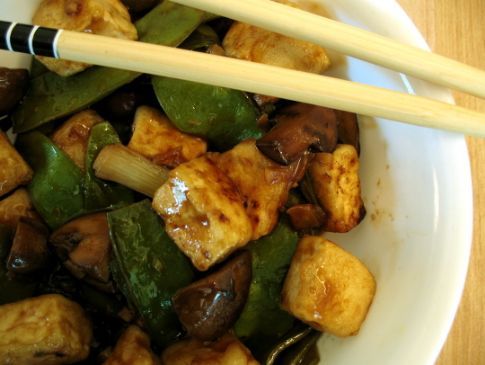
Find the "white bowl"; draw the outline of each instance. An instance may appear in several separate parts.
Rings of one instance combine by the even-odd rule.
[[[436,359],[449,331],[460,300],[468,265],[472,233],[472,191],[467,147],[463,136],[377,119],[361,117],[362,146],[361,169],[364,200],[368,215],[360,226],[348,234],[333,234],[328,236],[361,258],[375,275],[378,285],[376,297],[361,331],[357,336],[345,339],[324,335],[320,343],[322,362],[327,365],[345,365],[360,364],[387,365],[432,364]],[[410,20],[393,0],[319,0],[336,19],[424,48],[428,46]],[[340,77],[404,92],[414,93],[449,102],[453,101],[448,91],[349,57],[346,64],[337,66],[332,73]],[[1,19],[29,22],[37,1],[2,0],[0,7]],[[25,68],[29,63],[29,57],[0,52],[0,65]]]

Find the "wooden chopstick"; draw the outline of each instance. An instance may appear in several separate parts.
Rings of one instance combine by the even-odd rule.
[[[247,23],[295,38],[307,41],[324,46],[344,54],[349,55],[444,86],[463,91],[480,97],[485,98],[485,71],[477,69],[454,60],[411,46],[403,44],[389,38],[276,2],[269,0],[171,0],[177,3],[197,8]]]
[[[318,75],[214,55],[84,33],[41,28],[33,34],[35,27],[24,25],[11,25],[9,30],[18,26],[31,28],[31,32],[7,32],[17,34],[26,34],[30,41],[28,47],[17,39],[13,42],[7,38],[5,48],[15,51],[29,52],[46,56],[56,57],[76,61],[193,81],[279,97],[367,115],[401,121],[417,125],[442,129],[485,137],[485,115],[477,112],[434,100],[324,76]],[[6,29],[8,24],[0,21],[0,29]]]

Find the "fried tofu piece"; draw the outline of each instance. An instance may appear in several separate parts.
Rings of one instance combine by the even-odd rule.
[[[130,18],[129,12],[120,0],[42,0],[33,17],[33,23],[39,25],[47,27],[64,29],[74,31],[92,33],[110,37],[133,40],[137,39],[137,31]],[[88,64],[64,60],[58,60],[51,58],[38,56],[38,59],[50,70],[62,76],[69,76],[84,70],[90,66]]]
[[[56,294],[50,294],[0,306],[0,364],[32,365],[51,365],[75,363],[84,359],[89,355],[92,332],[92,325],[81,307],[76,303]]]
[[[181,341],[172,345],[165,350],[162,355],[162,364],[165,365],[253,365],[259,365],[250,352],[235,336],[227,334],[214,342],[210,343],[205,343],[199,340],[191,339]]]
[[[317,153],[311,163],[308,170],[311,178],[312,184],[315,194],[327,217],[323,229],[330,232],[337,232],[342,233],[347,232],[359,224],[365,215],[365,210],[361,194],[359,174],[359,161],[356,149],[350,145],[338,145],[333,153]]]
[[[285,203],[288,197],[289,189],[294,185],[297,165],[283,166],[271,160],[262,154],[256,146],[255,140],[250,139],[240,143],[232,149],[220,155],[216,155],[214,159],[219,168],[235,183],[244,200],[247,214],[251,222],[253,230],[251,239],[255,240],[271,232],[277,223],[280,209]]]
[[[221,261],[237,249],[243,246],[251,239],[252,233],[251,223],[245,211],[242,198],[234,184],[206,155],[180,165],[169,173],[168,179],[156,192],[152,203],[154,210],[164,219],[166,226],[166,231],[185,255],[189,257],[195,267],[203,272],[216,263]]]
[[[326,70],[330,65],[330,61],[324,49],[320,46],[304,41],[295,39],[251,25],[239,22],[235,22],[230,28],[223,41],[223,46],[227,56],[296,70],[319,74]]]
[[[318,330],[344,337],[357,334],[366,316],[373,299],[376,288],[375,279],[361,261],[332,242],[320,236],[305,236],[299,242],[295,253],[292,259],[282,292],[282,308],[294,316]]]
[[[52,136],[52,141],[68,155],[82,171],[85,171],[85,161],[91,128],[95,125],[103,121],[103,120],[94,110],[86,110],[76,114],[70,118],[55,131]]]
[[[20,188],[7,197],[0,201],[0,224],[3,224],[15,229],[18,223],[21,218],[26,218],[41,221],[40,217],[33,207],[30,197],[26,189]]]
[[[2,196],[18,187],[20,185],[24,185],[30,182],[34,172],[15,149],[8,139],[7,135],[4,132],[0,131],[0,196]]]
[[[158,365],[160,362],[153,353],[150,347],[150,339],[147,334],[142,331],[139,327],[132,325],[125,330],[118,341],[113,352],[103,364],[104,365]]]
[[[207,150],[207,144],[203,139],[181,132],[171,124],[167,117],[157,110],[147,106],[142,106],[137,109],[133,126],[133,135],[127,147],[142,155],[156,164],[173,168],[184,162],[186,162],[203,155]]]

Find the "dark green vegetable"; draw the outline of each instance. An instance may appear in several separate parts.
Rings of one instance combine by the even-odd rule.
[[[50,72],[44,74],[32,80],[24,102],[18,107],[13,116],[15,132],[23,132],[28,131],[48,122],[68,115],[83,109],[106,96],[121,86],[130,82],[140,75],[139,73],[102,67],[92,67],[82,73],[65,78]],[[136,23],[139,39],[144,42],[170,46],[177,46],[187,38],[207,17],[204,12],[191,8],[175,4],[169,1],[164,1]]]
[[[279,338],[291,328],[294,321],[293,317],[280,308],[280,295],[284,279],[298,240],[297,234],[290,228],[286,222],[280,222],[276,228],[271,234],[251,243],[248,247],[252,255],[253,275],[247,302],[239,319],[235,325],[236,334],[247,341],[249,346],[257,350],[266,342]]]
[[[246,94],[240,91],[209,85],[164,77],[152,77],[155,92],[162,107],[173,124],[182,131],[204,137],[220,149],[227,149],[248,138],[258,138],[263,134],[257,125],[258,112],[255,106]]]
[[[297,323],[288,333],[284,335],[282,339],[278,341],[275,345],[270,348],[269,354],[264,357],[263,363],[266,365],[273,365],[277,364],[281,354],[286,350],[294,346],[301,341],[307,337],[313,330],[309,327],[301,323]]]
[[[39,61],[35,58],[32,58],[32,61],[30,69],[30,79],[33,79],[40,76],[45,73],[46,73],[50,71]]]
[[[96,157],[103,147],[107,145],[121,143],[117,133],[109,123],[105,122],[96,125],[92,128],[88,143],[86,159],[86,173],[84,181],[85,205],[86,211],[92,211],[104,209],[111,209],[133,203],[134,199],[132,191],[127,188],[115,183],[107,182],[101,180],[96,177],[92,166]]]
[[[68,156],[47,137],[36,131],[19,137],[17,145],[20,152],[34,170],[34,176],[28,187],[33,204],[36,209],[50,227],[54,229],[74,218],[83,214],[106,209],[113,209],[133,202],[133,193],[126,188],[115,184],[102,181],[95,177],[92,167],[93,162],[98,153],[106,144],[119,143],[119,139],[113,128],[106,122],[97,125],[93,128],[89,139],[86,160],[86,173],[82,172]]]
[[[220,43],[219,38],[217,34],[209,25],[203,24],[196,29],[181,45],[180,47],[185,49],[194,50],[206,50],[209,46]]]
[[[312,330],[310,334],[309,334],[294,346],[283,352],[276,363],[276,364],[281,365],[317,365],[320,361],[318,351],[316,347],[316,343],[322,334],[318,331]]]
[[[68,156],[53,143],[49,138],[38,132],[33,132],[28,134],[19,136],[17,146],[22,155],[34,170],[33,178],[28,188],[33,204],[37,211],[51,228],[56,228],[84,212],[83,173]]]
[[[12,233],[10,228],[0,224],[0,305],[13,302],[27,298],[32,296],[38,284],[26,277],[16,276],[15,277],[10,275],[6,267],[6,260],[11,248]]]
[[[165,232],[162,222],[152,209],[149,201],[145,200],[130,206],[108,213],[108,219],[113,246],[114,258],[111,266],[113,276],[120,289],[131,304],[137,309],[150,333],[153,339],[158,345],[163,346],[177,338],[180,333],[181,329],[171,303],[171,298],[177,290],[189,284],[193,278],[193,271],[189,262]]]

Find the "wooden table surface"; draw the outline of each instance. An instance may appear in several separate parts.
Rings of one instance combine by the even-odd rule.
[[[474,190],[474,233],[473,248],[467,280],[461,304],[452,329],[436,365],[452,365],[461,364],[472,365],[485,364],[485,204],[485,139],[468,138],[468,143],[472,167]],[[413,20],[435,52],[455,59],[485,70],[485,27],[483,21],[485,13],[485,0],[397,0]],[[485,100],[478,99],[464,94],[454,93],[457,104],[470,108],[485,112]]]

